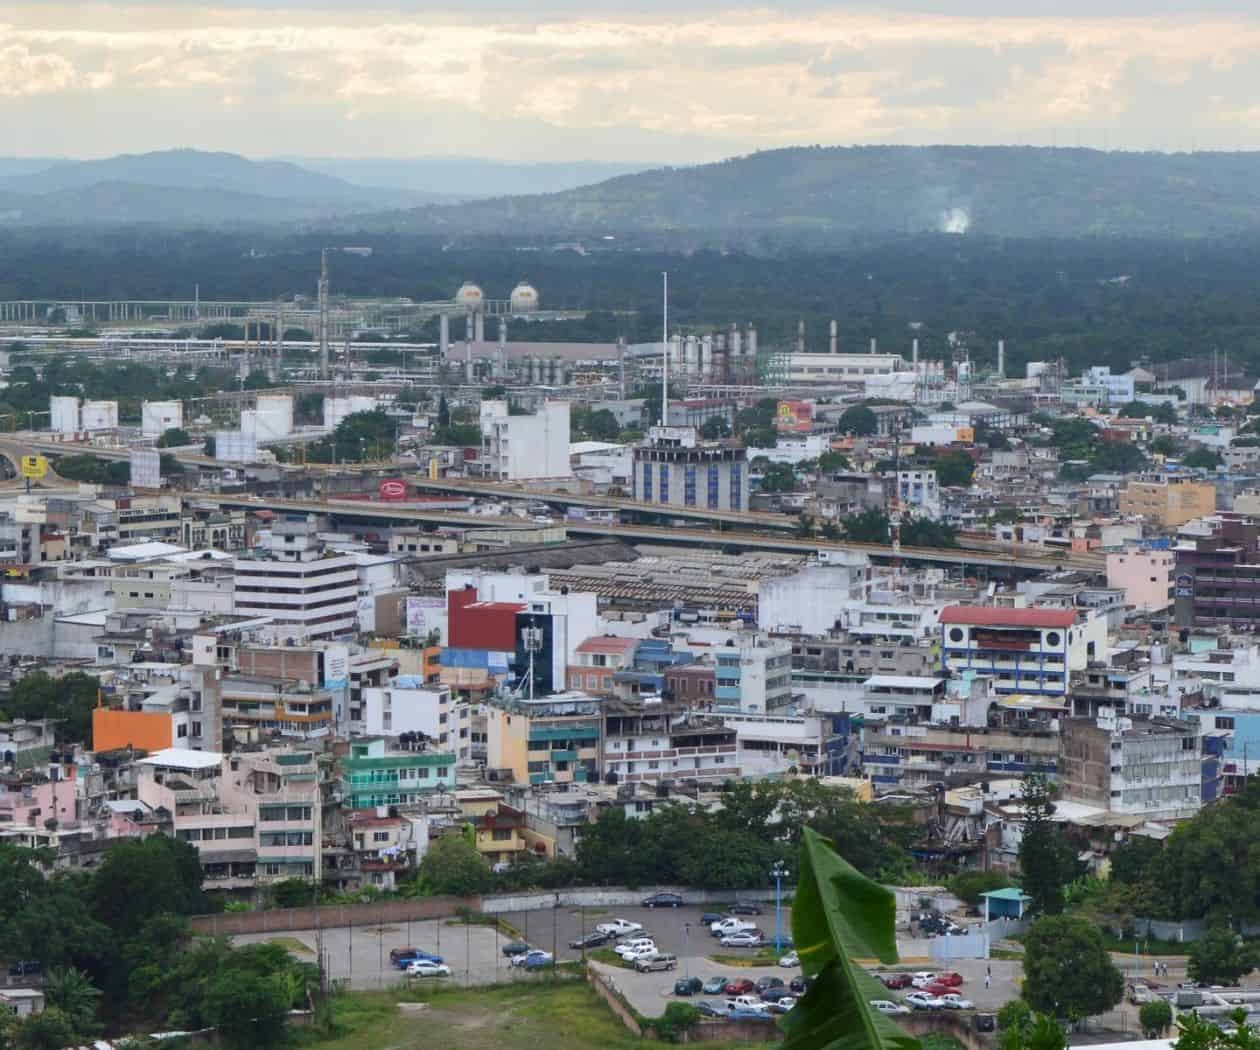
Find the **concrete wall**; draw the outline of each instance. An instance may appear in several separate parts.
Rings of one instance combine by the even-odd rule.
[[[335,905],[241,913],[227,913],[192,917],[189,924],[196,935],[227,936],[331,927],[363,926],[451,917],[462,907],[475,911],[481,910],[479,898],[432,897],[412,899],[391,900],[355,905]]]
[[[578,888],[553,892],[535,892],[484,897],[481,902],[481,910],[488,914],[538,910],[560,907],[608,907],[637,906],[643,899],[657,892],[677,892],[687,904],[730,904],[735,898],[772,903],[774,899],[774,889],[765,889],[742,891],[706,891],[670,886],[652,886],[635,890],[617,887],[601,888]]]

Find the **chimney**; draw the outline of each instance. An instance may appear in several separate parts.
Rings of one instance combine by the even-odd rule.
[[[829,343],[829,353],[833,355],[838,354],[838,322],[834,319],[830,322]]]
[[[917,337],[912,340],[912,365],[917,367],[919,359],[919,341]]]
[[[1005,348],[1003,339],[998,339],[997,376],[1000,379],[1005,379]]]
[[[448,359],[450,346],[450,329],[449,316],[444,313],[439,316],[439,340],[440,360],[444,362]]]
[[[870,340],[870,348],[869,352],[871,355],[875,355],[877,351],[877,340],[874,336]]]

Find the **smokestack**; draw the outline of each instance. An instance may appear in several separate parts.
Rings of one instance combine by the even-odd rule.
[[[465,378],[468,385],[474,384],[474,374],[472,354],[472,343],[466,339],[465,344]]]
[[[871,355],[875,355],[877,351],[877,341],[875,337],[870,338],[870,347],[869,352]]]
[[[830,321],[829,342],[829,353],[833,355],[838,354],[838,322],[834,319]]]
[[[328,321],[328,303],[329,285],[327,263],[327,250],[323,249],[321,253],[321,270],[318,288],[318,316],[320,360],[320,371],[321,379],[327,380],[329,376]]]
[[[465,321],[464,342],[471,342],[475,339],[474,314],[470,311],[465,316]]]
[[[739,359],[742,355],[742,351],[741,334],[736,324],[732,323],[729,328],[728,339],[728,345],[732,358]]]
[[[804,353],[805,349],[805,323],[803,319],[798,320],[796,347],[797,353]]]
[[[711,334],[705,334],[701,340],[701,349],[700,370],[702,381],[707,383],[711,381],[713,360],[713,338]]]
[[[919,341],[917,337],[912,340],[912,362],[913,366],[917,367],[919,360]]]
[[[507,321],[506,317],[499,317],[498,341],[501,348],[505,348],[507,341]]]
[[[747,338],[746,355],[753,358],[757,355],[758,349],[757,330],[750,322],[747,327],[746,334]]]
[[[998,339],[998,345],[997,368],[997,377],[1000,379],[1005,379],[1005,348],[1003,339]]]
[[[484,315],[481,311],[477,311],[474,315],[475,337],[476,341],[480,343],[485,341],[484,324]]]
[[[450,347],[450,327],[449,316],[444,313],[439,316],[439,341],[440,361],[445,362],[448,360]]]

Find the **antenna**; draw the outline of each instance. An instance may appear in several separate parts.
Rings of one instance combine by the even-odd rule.
[[[321,268],[318,289],[318,316],[320,360],[320,375],[322,380],[327,380],[329,376],[328,323],[328,289],[327,248],[321,250]]]
[[[662,404],[660,426],[668,426],[669,376],[668,362],[669,354],[668,314],[668,272],[664,271],[662,275],[663,281],[663,339],[662,343],[663,359]]]

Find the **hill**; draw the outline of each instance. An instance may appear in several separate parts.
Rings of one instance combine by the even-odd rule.
[[[1260,153],[1110,153],[1081,149],[944,146],[797,148],[764,152],[691,168],[667,168],[617,177],[591,186],[545,195],[519,196],[400,211],[355,220],[359,227],[413,232],[512,233],[554,236],[701,230],[733,240],[769,236],[804,244],[844,236],[932,231],[1020,237],[1120,235],[1205,236],[1260,229]]]

